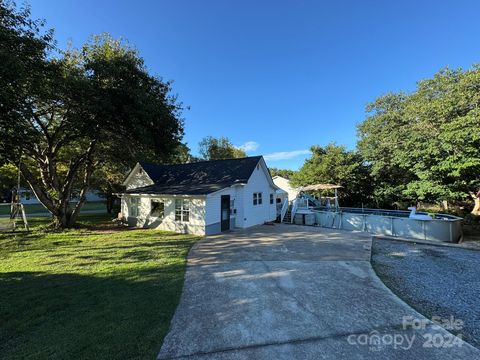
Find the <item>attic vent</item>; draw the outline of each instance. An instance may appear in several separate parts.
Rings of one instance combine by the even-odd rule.
[[[257,164],[256,168],[258,171],[260,167],[259,164]]]
[[[141,176],[143,174],[143,170],[141,167],[138,172]]]

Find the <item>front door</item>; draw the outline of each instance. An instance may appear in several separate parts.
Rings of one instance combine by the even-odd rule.
[[[230,195],[222,195],[221,198],[221,231],[225,231],[230,229]]]

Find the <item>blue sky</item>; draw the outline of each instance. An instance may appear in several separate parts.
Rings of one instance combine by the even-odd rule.
[[[356,124],[364,120],[366,104],[385,92],[413,89],[417,80],[431,76],[443,66],[467,68],[480,60],[480,28],[479,23],[480,1],[305,1],[259,0],[226,1],[194,0],[146,1],[30,0],[34,17],[45,18],[49,26],[54,28],[59,47],[64,48],[69,39],[78,47],[92,34],[108,32],[114,36],[125,38],[141,52],[151,73],[174,81],[174,89],[183,103],[192,109],[185,112],[185,139],[195,154],[201,138],[208,135],[228,137],[236,146],[244,145],[249,155],[264,154],[270,166],[297,169],[308,155],[308,148],[314,144],[324,145],[333,141],[353,149],[356,141]]]

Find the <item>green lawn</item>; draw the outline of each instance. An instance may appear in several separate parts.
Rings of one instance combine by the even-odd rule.
[[[43,205],[39,204],[25,204],[24,206],[26,214],[43,213],[47,213],[48,211]],[[106,206],[104,202],[88,202],[82,207],[81,211],[94,210],[102,210],[106,212]],[[0,205],[0,215],[8,215],[10,212],[10,207],[5,205]]]
[[[29,222],[34,229],[33,233],[12,235],[0,234],[0,359],[10,359],[154,359],[160,347],[179,299],[183,283],[186,255],[198,237],[152,230],[130,230],[111,226],[110,217],[104,215],[82,215],[83,228],[60,233],[45,233],[40,228],[49,221],[45,218],[32,218]]]

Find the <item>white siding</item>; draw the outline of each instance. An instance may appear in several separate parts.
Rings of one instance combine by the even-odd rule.
[[[264,163],[261,160],[258,165],[254,170],[248,182],[243,189],[243,227],[248,227],[259,224],[262,224],[267,221],[274,221],[276,217],[276,204],[270,204],[270,194],[275,192],[275,190],[270,183],[268,177],[268,171]],[[262,192],[262,205],[253,205],[253,194],[258,192]]]
[[[235,227],[239,227],[240,228],[244,227],[244,220],[245,214],[244,210],[245,206],[244,196],[245,192],[245,186],[238,186],[237,189],[237,199],[235,203],[236,213],[237,211],[235,218]]]
[[[230,216],[231,222],[234,221],[236,227],[242,227],[243,224],[239,224],[238,219],[242,219],[241,214],[243,207],[242,191],[243,185],[237,185],[217,192],[212,194],[207,195],[206,202],[206,225],[210,225],[220,223],[221,219],[221,195],[230,195],[230,201],[234,200],[234,207],[231,212]],[[236,210],[236,214],[235,214],[233,210]]]
[[[294,200],[297,196],[299,192],[299,188],[294,188],[290,185],[290,181],[287,179],[283,177],[279,176],[273,176],[273,181],[275,184],[277,186],[288,193],[288,199],[290,202]]]
[[[205,234],[205,197],[195,197],[179,196],[175,197],[163,196],[130,196],[126,195],[122,197],[122,212],[128,220],[129,225],[133,226],[160,229],[182,233],[189,233],[201,235]],[[186,199],[190,200],[190,207],[189,222],[175,221],[175,199]],[[151,200],[153,199],[164,202],[165,206],[164,217],[162,218],[154,217],[150,215],[151,209]],[[139,214],[136,218],[129,216],[129,199],[133,197],[140,198]]]
[[[140,187],[151,185],[154,183],[141,167],[140,165],[137,165],[129,176],[128,180],[125,184],[127,190],[128,190]]]
[[[263,223],[267,221],[273,221],[276,217],[276,203],[270,204],[270,194],[275,194],[275,190],[269,181],[268,177],[270,176],[264,162],[260,161],[259,166],[254,169],[246,185],[237,185],[227,189],[208,195],[206,201],[206,226],[220,222],[221,195],[230,195],[231,200],[235,199],[235,204],[236,214],[231,214],[235,219],[235,227],[244,228]],[[253,205],[253,193],[262,191],[262,205]]]

